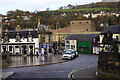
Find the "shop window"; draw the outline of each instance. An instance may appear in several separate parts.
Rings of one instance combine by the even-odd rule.
[[[80,50],[84,52],[89,51],[89,48],[85,47],[79,47],[82,49]]]
[[[19,46],[15,46],[15,48],[19,48]]]

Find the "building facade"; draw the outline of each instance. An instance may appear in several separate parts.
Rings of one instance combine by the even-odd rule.
[[[78,38],[82,35],[80,34],[69,34],[65,41],[65,48],[66,52],[68,49],[72,49],[77,50],[77,42]]]
[[[103,33],[107,33],[111,32],[113,35],[112,34],[113,41],[115,39],[120,42],[120,25],[115,25],[117,26],[109,26],[103,29],[100,35],[100,41],[98,42],[102,43],[104,37]],[[118,53],[120,53],[120,44],[116,45],[118,46]],[[102,47],[101,46],[100,51],[102,51]],[[99,45],[102,46],[103,46],[103,44]],[[108,46],[107,44],[106,47]]]
[[[1,49],[3,53],[9,53],[11,55],[38,55],[39,51],[39,45],[38,47],[39,43],[39,39],[38,36],[37,31],[5,31],[1,34],[3,35],[2,38],[2,45]]]
[[[90,20],[81,20],[77,21],[70,21],[70,32],[72,33],[76,33],[89,32],[95,32],[95,28],[94,23]]]
[[[38,21],[37,29],[38,27],[38,31],[39,45],[39,55],[43,54],[44,55],[45,54],[46,56],[49,52],[50,54],[52,50],[52,32],[49,31],[46,26],[41,26],[40,22],[40,18]]]

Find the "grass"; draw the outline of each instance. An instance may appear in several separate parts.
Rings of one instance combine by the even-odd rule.
[[[72,12],[70,11],[74,12],[87,11],[98,10],[96,11],[106,10],[110,10],[110,8],[83,8],[81,9],[70,9],[58,10],[58,12]]]

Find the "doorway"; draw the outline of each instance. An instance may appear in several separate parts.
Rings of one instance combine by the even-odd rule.
[[[26,45],[23,45],[22,48],[22,54],[27,54],[27,50]]]

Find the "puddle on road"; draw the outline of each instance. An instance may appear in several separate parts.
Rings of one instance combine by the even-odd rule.
[[[7,63],[7,60],[3,60],[2,64],[2,68],[8,68],[13,67],[26,66],[38,65],[43,64],[47,64],[61,61],[60,57],[61,59],[61,55],[55,55],[57,56],[51,55],[47,56],[10,56],[9,63]]]

